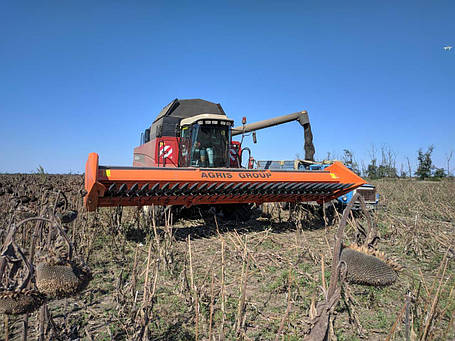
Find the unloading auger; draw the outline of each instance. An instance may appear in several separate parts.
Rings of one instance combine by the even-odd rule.
[[[85,188],[88,194],[83,198],[86,209],[92,211],[100,207],[120,206],[179,205],[189,207],[195,205],[206,205],[278,202],[302,202],[315,201],[321,203],[330,201],[366,183],[366,182],[338,161],[323,170],[283,170],[253,169],[254,161],[250,154],[248,160],[248,168],[242,168],[242,155],[244,151],[251,151],[247,148],[242,149],[241,142],[232,140],[232,136],[243,134],[268,127],[296,120],[303,126],[305,139],[305,159],[313,160],[314,150],[308,114],[304,111],[250,124],[244,118],[241,126],[234,128],[232,120],[227,117],[220,105],[199,99],[189,100],[176,100],[164,107],[153,124],[141,134],[141,145],[134,150],[133,167],[100,166],[98,154],[91,153],[86,164],[85,179]]]

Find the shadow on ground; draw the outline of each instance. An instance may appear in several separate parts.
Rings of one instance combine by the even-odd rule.
[[[214,216],[202,216],[198,219],[181,218],[172,227],[172,234],[177,241],[186,241],[189,235],[192,240],[198,239],[209,238],[222,234],[235,231],[240,234],[246,234],[256,232],[262,232],[268,230],[272,233],[278,234],[296,230],[296,222],[291,220],[286,216],[281,220],[255,210],[250,219],[242,221],[238,219],[230,220]],[[145,243],[148,234],[154,231],[134,228],[130,228],[125,233],[128,240]],[[323,219],[319,216],[312,216],[312,219],[302,219],[301,222],[302,229],[307,230],[318,230],[326,227]],[[160,225],[157,229],[158,234],[162,236],[166,233],[166,228]]]

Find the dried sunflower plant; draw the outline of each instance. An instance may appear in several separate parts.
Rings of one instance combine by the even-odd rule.
[[[76,256],[74,252],[74,247],[67,235],[68,225],[76,219],[79,212],[75,209],[68,209],[68,200],[63,191],[54,191],[52,186],[47,185],[40,188],[40,198],[25,195],[19,196],[13,190],[8,201],[8,206],[1,210],[2,216],[7,219],[7,224],[1,235],[0,274],[0,313],[4,314],[4,337],[6,341],[20,334],[21,339],[25,340],[30,336],[35,336],[42,341],[47,336],[60,335],[47,307],[47,302],[56,299],[77,295],[86,287],[91,279],[91,270],[81,258]],[[35,327],[31,326],[29,319],[32,315]],[[39,316],[32,314],[39,309]]]

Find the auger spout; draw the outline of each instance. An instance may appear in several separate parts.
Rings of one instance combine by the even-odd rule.
[[[298,121],[304,129],[304,139],[305,159],[310,161],[314,161],[314,157],[315,149],[313,143],[313,137],[310,123],[307,111],[303,111],[294,113],[273,118],[240,126],[234,127],[231,132],[233,137],[234,136],[254,131],[290,122],[294,121]]]

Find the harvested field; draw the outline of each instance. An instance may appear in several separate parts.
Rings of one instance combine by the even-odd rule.
[[[35,273],[27,282],[27,268],[17,249],[35,266],[43,262],[57,263],[70,257],[89,266],[93,278],[85,289],[68,298],[50,300],[37,311],[26,315],[11,315],[2,320],[0,339],[21,340],[26,332],[29,338],[103,340],[147,339],[154,340],[301,340],[308,334],[317,320],[318,307],[329,290],[334,239],[341,216],[334,217],[332,225],[326,225],[323,218],[298,207],[292,211],[273,205],[255,213],[249,221],[234,221],[208,216],[174,221],[169,215],[165,226],[155,226],[152,213],[136,208],[107,208],[91,214],[82,210],[83,177],[78,175],[16,175],[0,175],[0,234],[4,264],[0,272],[1,288],[14,290],[25,283],[27,288],[35,289]],[[398,279],[391,286],[377,287],[338,283],[340,296],[330,315],[328,337],[333,340],[367,339],[372,340],[446,340],[455,338],[455,182],[382,181],[374,182],[381,196],[381,206],[373,216],[379,238],[374,241],[378,253],[382,252],[389,263],[399,266]],[[363,236],[359,231],[368,230],[368,220],[363,216],[351,215],[344,231],[344,243],[354,245]],[[8,233],[17,224],[14,239],[17,247],[14,252],[5,246],[10,241]],[[71,209],[79,212],[74,221],[63,223],[64,217]],[[18,224],[30,217],[42,217],[51,221],[33,220]],[[64,234],[50,227],[59,225]],[[69,249],[65,237],[71,242]]]

